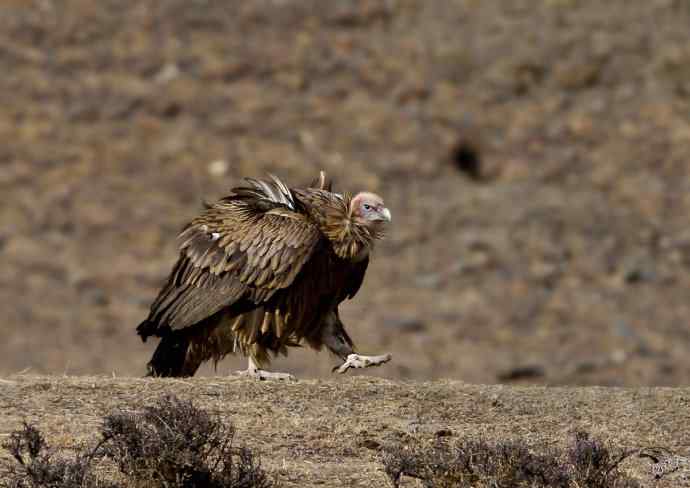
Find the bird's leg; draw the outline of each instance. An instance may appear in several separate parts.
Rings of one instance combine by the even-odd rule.
[[[248,356],[248,366],[246,370],[236,372],[237,375],[250,377],[261,380],[284,380],[295,381],[296,379],[294,376],[288,373],[274,372],[259,369],[252,357]]]
[[[340,365],[333,368],[332,372],[344,373],[351,368],[363,368],[379,366],[391,360],[392,356],[388,354],[372,356],[366,356],[355,353],[352,341],[345,330],[336,312],[329,315],[323,330],[322,341],[329,350],[341,358],[344,362]]]

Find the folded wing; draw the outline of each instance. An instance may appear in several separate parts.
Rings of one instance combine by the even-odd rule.
[[[289,190],[277,179],[268,182],[247,179],[249,186],[234,189],[232,195],[211,206],[199,217],[193,220],[179,235],[180,257],[167,282],[152,305],[148,322],[156,327],[169,326],[173,329],[181,329],[199,322],[226,307],[235,306],[238,313],[244,313],[269,300],[277,291],[290,286],[314,252],[323,236],[307,216],[298,210]]]

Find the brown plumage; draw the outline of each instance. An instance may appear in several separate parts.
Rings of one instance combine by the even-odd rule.
[[[150,376],[192,376],[203,362],[212,359],[217,362],[229,353],[240,352],[249,358],[249,371],[259,371],[256,366],[269,363],[269,354],[287,353],[287,348],[305,342],[315,349],[325,346],[344,360],[354,353],[352,342],[338,316],[338,306],[344,299],[354,297],[361,285],[375,241],[383,236],[383,227],[391,218],[378,195],[364,192],[354,196],[333,193],[322,172],[320,178],[306,189],[289,189],[274,176],[265,181],[247,178],[245,186],[234,188],[229,196],[207,206],[204,212],[189,223],[179,235],[180,256],[166,283],[151,306],[149,317],[136,328],[144,342],[150,335],[159,336],[161,340],[148,366]],[[358,356],[364,366],[375,365]],[[343,367],[359,367],[351,362]]]

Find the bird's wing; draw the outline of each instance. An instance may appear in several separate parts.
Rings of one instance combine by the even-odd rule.
[[[247,311],[268,300],[276,291],[290,286],[316,248],[323,236],[315,224],[306,216],[292,209],[285,193],[272,199],[258,194],[229,197],[211,207],[201,216],[191,222],[180,234],[180,257],[166,285],[152,305],[149,320],[159,325],[167,324],[174,329],[180,329],[194,324],[230,305],[237,304],[239,312]]]

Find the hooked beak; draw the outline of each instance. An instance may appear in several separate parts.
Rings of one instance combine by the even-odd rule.
[[[382,220],[384,220],[387,222],[391,222],[391,214],[388,208],[383,208],[380,212],[380,214],[382,218]]]

